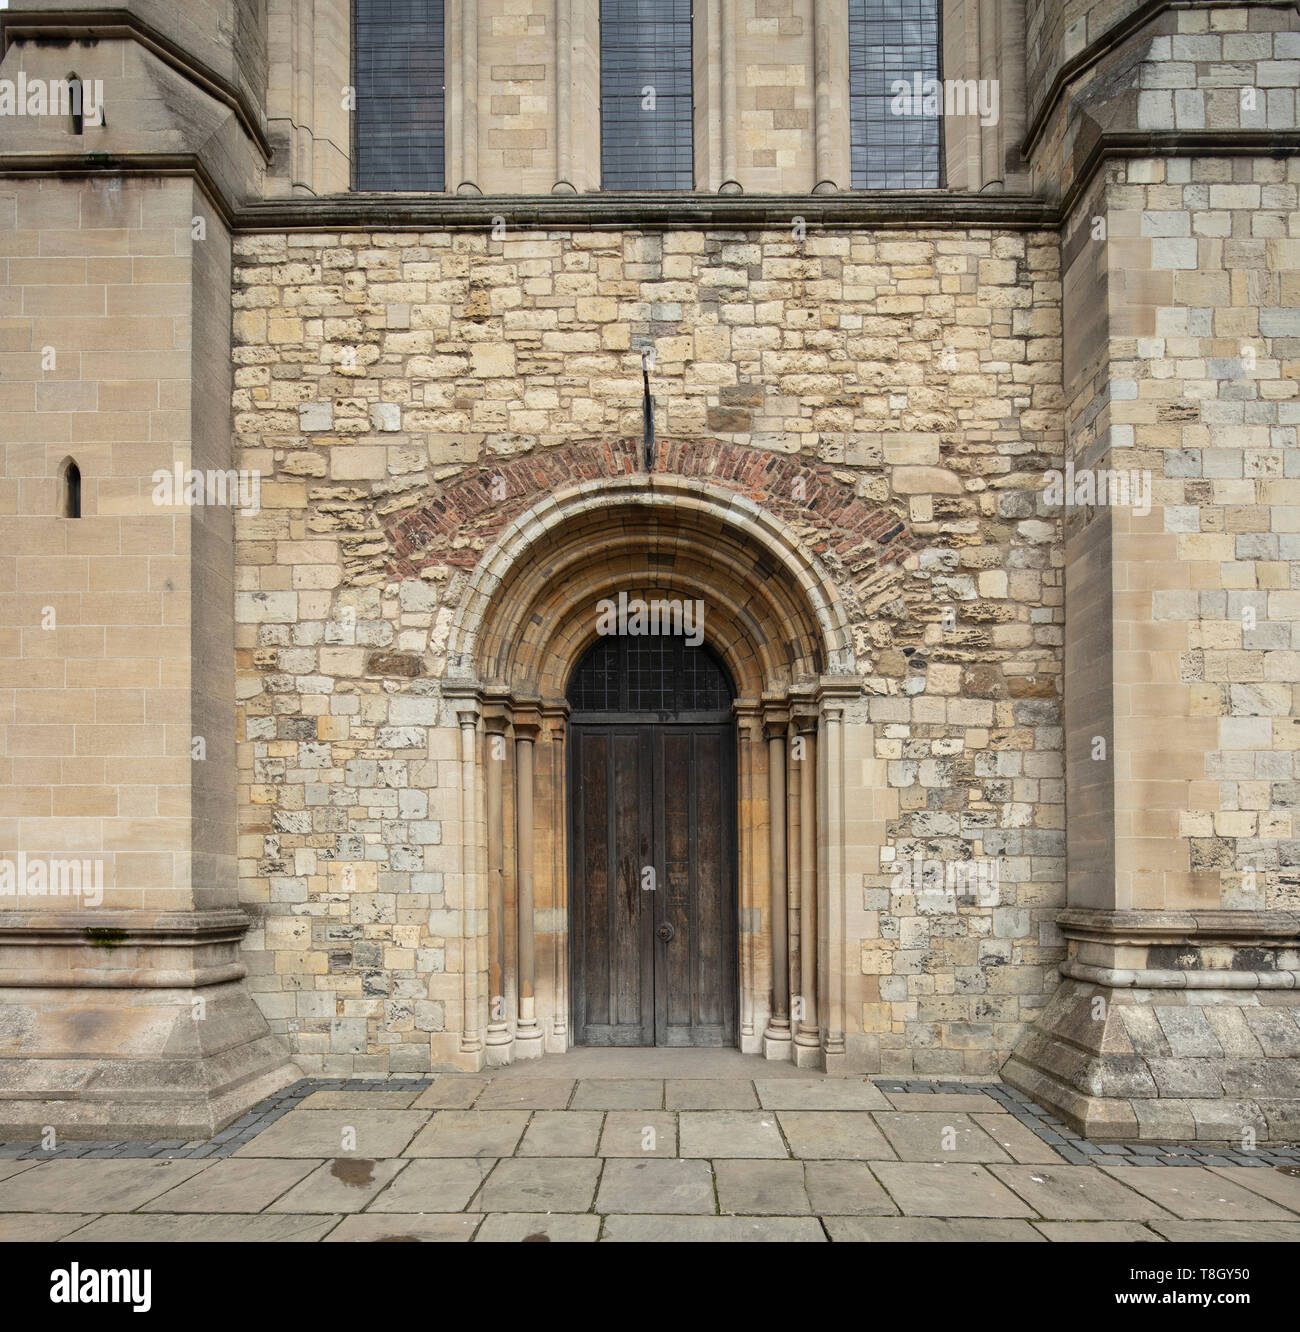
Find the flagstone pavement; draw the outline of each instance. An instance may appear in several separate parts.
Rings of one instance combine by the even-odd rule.
[[[725,1051],[582,1051],[478,1075],[448,1074],[426,1079],[308,1080],[271,1099],[210,1143],[65,1144],[60,1153],[11,1142],[0,1149],[0,1241],[900,1241],[1300,1241],[1300,1151],[1251,1153],[1099,1147],[1084,1143],[1000,1084],[913,1084],[885,1078],[832,1077]]]

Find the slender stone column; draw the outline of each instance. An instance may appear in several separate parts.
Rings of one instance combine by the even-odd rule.
[[[978,58],[977,79],[990,79],[1000,77],[1001,47],[1000,3],[985,3],[978,6]],[[986,188],[991,184],[1004,185],[1004,165],[1001,152],[1001,134],[997,124],[989,127],[980,126],[980,188]]]
[[[515,1058],[540,1058],[543,1052],[542,1032],[536,1017],[535,971],[534,822],[534,743],[541,730],[540,716],[535,708],[516,709],[514,719],[516,783],[515,795],[518,935],[518,983],[519,1009],[515,1043]]]
[[[478,795],[476,782],[478,703],[477,696],[467,693],[452,697],[461,736],[461,796],[460,801],[462,896],[462,952],[463,1012],[460,1051],[471,1057],[470,1064],[478,1068],[484,1044],[486,1009],[481,991],[480,948],[484,914],[478,865],[479,848]]]
[[[849,688],[859,689],[855,682],[852,686],[824,685],[819,695],[823,721],[821,771],[825,824],[821,842],[825,854],[819,861],[819,890],[826,910],[819,912],[819,938],[825,942],[819,972],[823,984],[822,1019],[824,1023],[823,1048],[827,1072],[843,1066],[846,1058],[845,1025],[845,919],[843,714]]]
[[[568,904],[568,833],[565,762],[568,704],[546,704],[541,710],[543,731],[537,759],[545,785],[544,817],[548,825],[550,929],[552,957],[552,1015],[545,1039],[546,1050],[563,1053],[569,1046],[568,1011],[569,915]]]
[[[507,759],[509,714],[505,704],[491,703],[484,708],[486,739],[486,798],[489,934],[489,969],[488,1020],[485,1043],[488,1064],[498,1065],[510,1062],[511,1035],[506,1006],[505,966],[506,962],[503,797],[503,787]]]
[[[817,839],[816,772],[816,740],[817,718],[815,706],[806,706],[797,710],[795,718],[796,742],[801,750],[797,764],[800,781],[800,895],[800,1007],[795,1030],[795,1062],[801,1067],[815,1067],[821,1064],[821,1042],[817,1014],[817,954],[818,950],[816,849]]]
[[[831,27],[827,6],[843,0],[814,0],[813,10],[814,40],[814,192],[828,192],[837,189],[833,176],[831,130]]]
[[[768,744],[769,786],[770,886],[770,920],[772,976],[772,1012],[764,1038],[764,1055],[771,1059],[790,1059],[788,927],[786,830],[786,733],[789,717],[788,708],[770,705],[764,708],[763,720]]]
[[[462,58],[460,88],[462,178],[457,189],[458,193],[480,194],[481,190],[478,184],[478,23],[477,0],[460,0]]]
[[[721,43],[721,114],[720,137],[722,148],[722,182],[719,193],[738,193],[743,191],[738,179],[737,153],[736,66],[736,23],[735,0],[720,0]]]
[[[742,1052],[752,1054],[761,1053],[762,1039],[755,1003],[757,988],[755,948],[757,905],[753,897],[758,875],[754,828],[756,812],[755,774],[755,755],[762,742],[758,706],[737,700],[733,705],[738,734],[739,860],[740,877],[739,892],[740,1043]]]
[[[556,153],[554,193],[574,193],[572,154],[572,130],[573,114],[572,91],[572,25],[571,0],[554,0],[555,64],[556,74],[554,114]]]
[[[793,716],[786,732],[786,820],[787,882],[787,986],[791,999],[790,1016],[792,1033],[797,1032],[798,1014],[796,1000],[800,992],[802,938],[800,908],[801,872],[801,785],[798,754],[800,750]]]

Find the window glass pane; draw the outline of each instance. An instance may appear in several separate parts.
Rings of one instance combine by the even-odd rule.
[[[690,190],[694,187],[691,0],[601,0],[601,122],[602,188],[609,190]]]
[[[895,93],[890,86],[900,80],[914,88],[917,76],[923,81],[941,78],[938,0],[849,0],[851,164],[852,188],[859,189],[938,188],[942,183],[942,118],[937,115],[897,115],[890,112]]]
[[[437,191],[444,190],[444,0],[354,0],[354,75],[356,90],[354,121],[355,188],[360,190]]]
[[[694,646],[679,635],[623,635],[602,637],[588,649],[573,672],[567,691],[567,699],[574,712],[726,712],[730,708],[733,692],[727,672],[711,649],[705,645]]]

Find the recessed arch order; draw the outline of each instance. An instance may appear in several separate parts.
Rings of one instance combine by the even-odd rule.
[[[841,602],[827,573],[785,526],[751,500],[716,484],[678,477],[640,476],[580,485],[543,500],[510,523],[481,560],[462,597],[448,639],[448,675],[543,699],[562,700],[569,671],[597,634],[598,603],[616,595],[696,600],[702,604],[705,638],[724,659],[743,698],[814,682],[823,674],[844,675],[854,672],[851,638]]]
[[[738,1040],[741,1050],[810,1067],[838,1067],[845,1054],[845,1004],[839,926],[844,914],[844,710],[861,694],[845,610],[828,574],[788,524],[746,496],[714,482],[674,475],[638,475],[576,483],[537,502],[506,525],[469,575],[448,633],[441,691],[459,725],[465,920],[461,1056],[470,1068],[566,1050],[572,1043],[570,994],[569,712],[565,691],[573,669],[601,632],[601,605],[616,598],[700,602],[702,639],[720,657],[735,687],[735,823],[738,840]]]

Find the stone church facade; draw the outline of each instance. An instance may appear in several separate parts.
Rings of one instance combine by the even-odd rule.
[[[724,1038],[747,1053],[834,1072],[1007,1080],[1096,1138],[1294,1141],[1300,1128],[1300,709],[1300,131],[1300,13],[1293,1],[947,0],[886,6],[934,26],[940,78],[996,88],[998,114],[935,117],[941,175],[923,187],[863,187],[854,24],[881,19],[881,5],[834,0],[698,0],[688,7],[687,189],[603,189],[602,118],[612,115],[598,0],[459,0],[407,6],[441,42],[440,181],[368,190],[358,73],[362,0],[19,2],[1,15],[0,84],[99,83],[103,116],[0,115],[0,531],[0,849],[16,869],[77,859],[102,871],[103,893],[11,890],[0,902],[0,1136],[201,1136],[303,1073],[360,1076],[470,1069],[562,1053],[598,1026],[589,956],[650,1005],[689,929],[692,980],[735,1014]],[[704,641],[728,684],[723,779],[680,749],[655,780],[580,750],[571,681],[599,643],[598,606],[619,600],[701,606]],[[689,889],[713,855],[732,935],[690,916]],[[610,929],[636,932],[621,981],[594,894]],[[664,813],[662,785],[686,772],[687,805]],[[724,1039],[687,1016],[682,1043]],[[667,853],[677,823],[704,841]],[[619,821],[628,790],[650,823]]]

